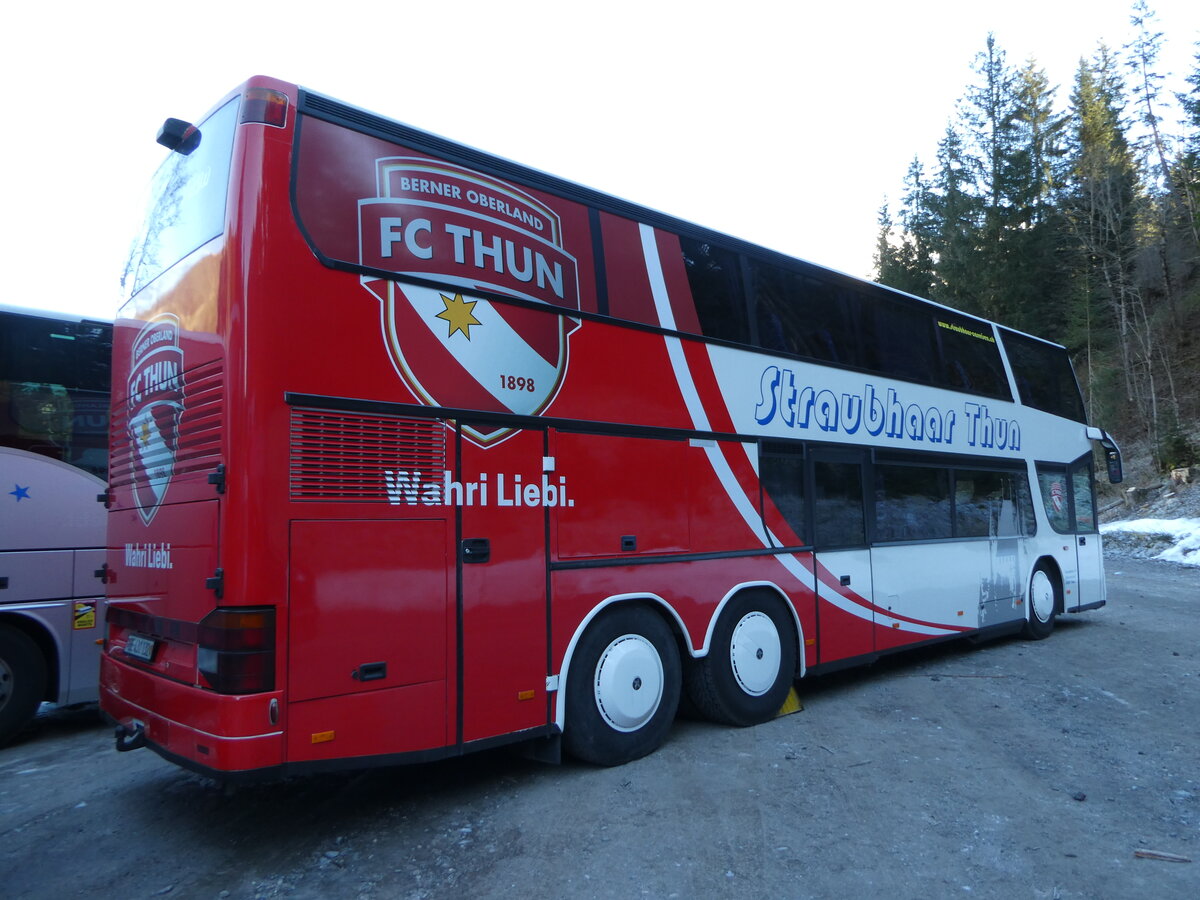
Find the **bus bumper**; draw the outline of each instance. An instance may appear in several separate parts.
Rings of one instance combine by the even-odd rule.
[[[281,692],[241,695],[223,695],[164,679],[106,656],[101,659],[100,709],[117,725],[116,741],[118,752],[146,746],[175,763],[217,778],[280,768],[284,760],[283,733],[278,723]],[[175,718],[162,714],[168,709]]]

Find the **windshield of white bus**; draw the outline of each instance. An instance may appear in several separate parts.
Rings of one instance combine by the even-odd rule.
[[[67,320],[0,310],[0,444],[54,458],[75,465],[105,479],[107,471],[108,443],[108,411],[112,326],[107,322]]]

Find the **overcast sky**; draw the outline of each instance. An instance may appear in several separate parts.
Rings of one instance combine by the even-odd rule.
[[[115,313],[125,255],[141,217],[145,186],[164,154],[153,138],[167,115],[196,121],[224,93],[254,73],[280,77],[424,129],[685,219],[859,276],[870,276],[878,209],[886,196],[895,208],[911,158],[932,162],[935,147],[973,75],[970,66],[991,31],[1014,66],[1031,57],[1044,67],[1064,107],[1080,57],[1090,57],[1102,41],[1116,49],[1132,40],[1131,0],[909,0],[905,3],[609,0],[594,5],[551,0],[458,0],[442,3],[339,1],[330,4],[211,0],[197,3],[64,1],[7,10],[0,45],[0,69],[5,89],[2,303],[108,317]],[[1155,0],[1156,27],[1167,35],[1161,68],[1174,92],[1193,69],[1200,28],[1199,0]]]

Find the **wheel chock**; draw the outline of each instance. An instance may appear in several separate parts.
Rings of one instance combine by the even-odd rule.
[[[793,685],[790,689],[787,697],[775,717],[778,718],[798,712],[802,710],[803,706],[795,687]]]

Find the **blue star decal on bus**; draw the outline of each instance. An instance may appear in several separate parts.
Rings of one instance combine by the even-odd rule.
[[[14,490],[9,492],[9,494],[15,497],[17,502],[19,502],[23,499],[30,499],[29,490],[29,486],[24,487],[14,483]]]

